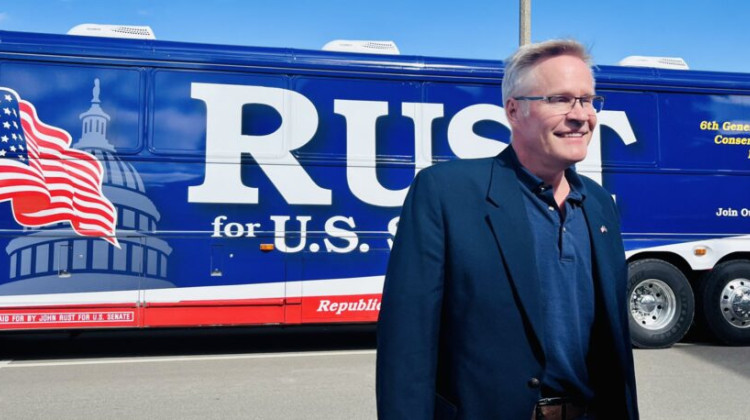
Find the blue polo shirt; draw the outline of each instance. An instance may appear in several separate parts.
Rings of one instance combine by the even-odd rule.
[[[572,167],[565,171],[565,175],[571,190],[564,203],[565,211],[561,212],[554,199],[552,187],[520,165],[515,155],[517,176],[522,187],[524,202],[531,226],[536,260],[541,289],[540,294],[543,310],[545,354],[546,359],[542,385],[554,393],[589,400],[593,398],[586,361],[588,353],[591,327],[594,319],[594,290],[593,285],[590,237],[581,205],[586,197],[584,185]]]

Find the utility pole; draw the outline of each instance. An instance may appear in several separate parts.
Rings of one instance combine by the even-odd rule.
[[[519,25],[519,46],[522,46],[531,43],[531,0],[520,0]]]

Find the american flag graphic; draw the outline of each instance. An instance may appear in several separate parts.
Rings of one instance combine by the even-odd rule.
[[[19,224],[29,227],[38,227],[64,222],[69,223],[78,235],[100,237],[119,248],[115,233],[117,213],[113,205],[102,193],[103,168],[94,156],[88,153],[70,148],[71,138],[67,131],[47,125],[40,121],[33,105],[19,97],[15,91],[0,87],[0,202],[10,200],[14,217]]]

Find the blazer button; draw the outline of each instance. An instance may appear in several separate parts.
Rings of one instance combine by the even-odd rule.
[[[540,386],[540,381],[538,378],[532,377],[532,378],[528,380],[527,385],[531,388],[539,388]]]

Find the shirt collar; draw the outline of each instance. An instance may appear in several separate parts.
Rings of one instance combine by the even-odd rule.
[[[552,187],[544,182],[543,180],[531,172],[521,164],[514,149],[510,147],[509,155],[511,163],[521,184],[534,194],[541,195],[549,191],[551,195]],[[570,186],[570,190],[567,199],[579,204],[583,202],[586,196],[586,190],[581,178],[577,173],[574,165],[566,169],[565,176]]]

